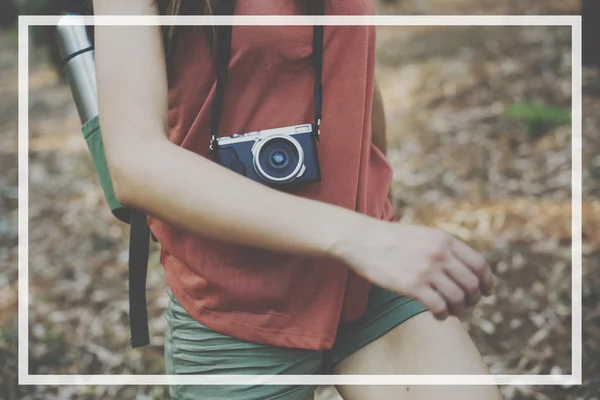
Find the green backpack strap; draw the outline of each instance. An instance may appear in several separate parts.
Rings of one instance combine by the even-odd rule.
[[[145,214],[137,210],[129,209],[121,205],[116,199],[105,156],[98,117],[96,116],[82,125],[82,132],[86,141],[108,205],[113,215],[123,222],[130,224],[129,265],[129,314],[130,320],[131,344],[133,348],[149,345],[149,334],[146,298],[146,282],[147,276],[150,232]]]
[[[130,223],[130,210],[122,206],[116,199],[105,156],[98,116],[97,116],[84,123],[81,128],[96,170],[99,177],[101,186],[103,190],[105,198],[112,213],[120,220],[127,223]]]

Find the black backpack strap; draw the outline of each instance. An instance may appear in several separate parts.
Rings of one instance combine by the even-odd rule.
[[[148,319],[146,299],[146,284],[149,252],[150,230],[147,223],[146,214],[137,210],[131,210],[130,229],[129,262],[129,304],[130,330],[131,334],[130,341],[133,348],[145,346],[150,343],[149,336]]]

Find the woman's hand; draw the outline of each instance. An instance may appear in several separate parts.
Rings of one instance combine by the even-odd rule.
[[[421,302],[439,319],[444,319],[449,315],[455,315],[465,307],[473,306],[479,301],[481,294],[490,295],[493,287],[493,275],[489,266],[483,257],[461,241],[442,231],[432,228],[371,220],[358,230],[352,232],[343,240],[337,243],[331,250],[334,257],[343,261],[357,272],[377,285]]]

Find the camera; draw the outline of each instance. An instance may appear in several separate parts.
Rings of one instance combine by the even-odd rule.
[[[217,162],[222,166],[258,182],[272,186],[294,185],[319,182],[321,177],[316,144],[317,139],[312,124],[298,125],[233,135],[229,137],[222,137],[216,138],[216,152]]]

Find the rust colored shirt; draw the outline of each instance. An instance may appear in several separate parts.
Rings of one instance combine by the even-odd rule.
[[[179,302],[192,317],[207,327],[239,339],[279,346],[312,349],[328,349],[333,345],[339,323],[357,319],[365,310],[370,284],[343,265],[331,265],[331,261],[287,255],[229,244],[192,235],[150,217],[150,227],[162,247],[161,258],[168,284]],[[393,172],[384,156],[371,142],[371,112],[374,84],[375,26],[325,26],[323,77],[323,117],[318,147],[322,182],[304,186],[296,195],[333,204],[381,219],[392,220],[395,214],[387,198]],[[311,57],[313,28],[309,26],[234,26],[233,31],[232,50],[220,129],[221,136],[312,122],[314,117],[314,69]],[[169,135],[171,141],[202,156],[212,158],[209,151],[211,109],[215,94],[215,71],[208,55],[203,36],[199,35],[196,47],[187,49],[186,61],[171,65],[169,97]],[[295,15],[295,0],[244,0],[237,2],[236,15]],[[374,0],[325,0],[327,15],[374,14]]]

